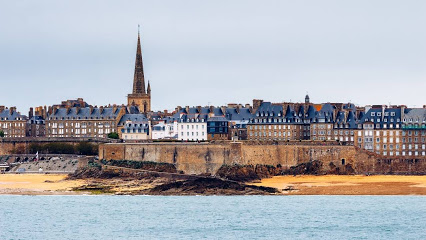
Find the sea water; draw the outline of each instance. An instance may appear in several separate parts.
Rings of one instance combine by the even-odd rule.
[[[0,196],[0,239],[117,239],[426,239],[426,197],[420,196]]]

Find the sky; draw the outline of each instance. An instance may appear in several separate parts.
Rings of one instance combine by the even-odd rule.
[[[173,110],[176,106],[223,105],[230,103],[251,103],[253,98],[272,102],[293,101],[303,101],[307,92],[314,103],[335,102],[351,102],[361,106],[372,104],[402,104],[412,107],[420,107],[426,103],[426,1],[362,0],[261,0],[206,0],[112,1],[106,0],[40,1],[14,1],[0,0],[0,105],[15,106],[23,113],[27,114],[29,107],[58,104],[63,100],[82,97],[91,105],[125,104],[127,95],[132,89],[138,27],[140,23],[145,79],[150,81],[152,90],[152,110]]]

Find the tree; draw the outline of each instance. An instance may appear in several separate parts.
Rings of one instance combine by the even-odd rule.
[[[107,138],[115,139],[119,139],[119,136],[117,132],[112,132],[107,135],[109,137]]]
[[[77,153],[83,155],[96,155],[98,154],[98,150],[97,148],[98,146],[92,144],[87,142],[80,142],[76,147]]]
[[[0,131],[0,137],[3,138],[5,134],[4,133],[1,129]]]

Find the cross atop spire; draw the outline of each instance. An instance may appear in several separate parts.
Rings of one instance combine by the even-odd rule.
[[[138,37],[137,48],[135,64],[134,80],[133,85],[133,94],[146,94],[145,88],[144,75],[142,57],[140,39],[140,25],[138,25]]]

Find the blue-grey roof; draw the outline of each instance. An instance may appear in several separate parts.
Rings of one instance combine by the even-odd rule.
[[[120,108],[116,108],[114,112],[114,108],[110,107],[102,108],[104,109],[98,108],[93,108],[93,110],[92,111],[90,107],[82,108],[78,108],[74,107],[72,108],[60,108],[53,112],[48,118],[53,120],[56,119],[60,120],[61,119],[65,120],[76,119],[115,119],[117,116],[120,110]]]
[[[426,108],[410,108],[405,110],[404,118],[404,122],[407,123],[411,123],[416,124],[414,123],[421,124],[425,124],[426,122]]]
[[[123,126],[126,122],[127,121],[131,121],[133,123],[147,123],[148,121],[145,114],[124,114],[121,118],[118,124],[118,126]]]
[[[249,108],[238,108],[240,109],[234,108],[226,108],[226,112],[225,116],[228,120],[232,121],[236,121],[249,120],[253,118],[254,116],[255,115],[251,113]]]
[[[402,122],[401,116],[402,110],[399,106],[398,108],[372,108],[367,111],[360,119],[360,123],[362,124],[366,122],[370,122],[374,123],[374,127],[377,128],[383,128],[385,123],[386,124],[386,128],[389,128],[389,124],[398,124]],[[392,127],[396,129],[396,125]]]
[[[12,121],[20,119],[21,120],[25,120],[28,118],[24,115],[21,115],[19,112],[13,111],[12,112],[8,109],[6,109],[1,112],[0,113],[0,121]]]
[[[217,116],[213,117],[209,117],[207,120],[209,122],[225,122],[230,121],[226,118],[221,116]]]

